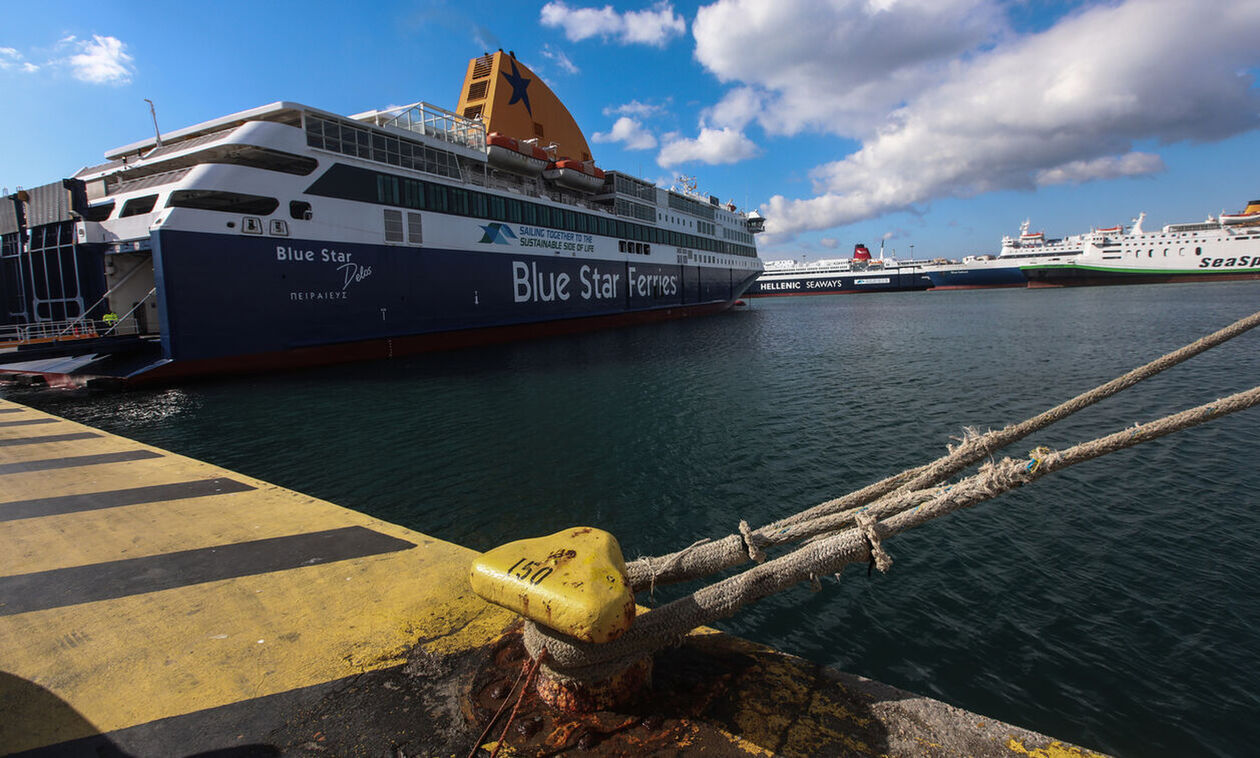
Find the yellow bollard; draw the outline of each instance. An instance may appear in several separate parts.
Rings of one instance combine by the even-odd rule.
[[[587,527],[577,527],[544,537],[515,541],[486,552],[474,561],[471,573],[472,588],[482,598],[520,614],[541,625],[586,642],[603,643],[617,638],[631,626],[635,612],[634,597],[626,579],[624,560],[617,540],[605,531]]]

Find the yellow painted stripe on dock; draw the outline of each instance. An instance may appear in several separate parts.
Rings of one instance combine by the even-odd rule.
[[[400,653],[420,640],[435,653],[454,653],[484,644],[507,625],[511,617],[472,596],[466,579],[472,551],[214,466],[101,432],[100,437],[0,447],[0,494],[0,511],[34,500],[218,478],[253,486],[253,490],[0,521],[0,588],[92,572],[97,566],[125,572],[155,562],[227,546],[249,550],[253,541],[357,526],[417,547],[66,605],[45,597],[43,609],[8,613],[0,606],[0,671],[44,688],[70,706],[82,720],[34,712],[10,679],[0,678],[0,746],[19,751],[184,714],[323,683],[398,663]],[[148,450],[162,457],[24,472],[13,469],[39,461]],[[60,418],[48,424],[0,426],[0,440],[99,431]],[[0,399],[1,421],[55,419]]]

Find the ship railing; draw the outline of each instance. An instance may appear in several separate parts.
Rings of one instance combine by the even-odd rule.
[[[47,343],[69,342],[106,336],[139,334],[139,323],[133,318],[113,320],[76,318],[68,320],[43,321],[26,324],[0,326],[0,348]]]
[[[538,183],[527,180],[515,181],[497,176],[476,171],[467,171],[464,176],[467,182],[474,185],[491,189],[498,189],[527,196],[547,199],[564,205],[584,208],[589,210],[607,212],[608,207],[561,191],[549,191]]]
[[[502,190],[541,198],[542,192],[536,187],[521,181],[514,181],[500,177],[475,171],[468,171],[465,176],[468,182],[483,187]]]
[[[388,126],[435,138],[476,150],[486,151],[486,130],[483,121],[466,118],[455,113],[425,102],[420,102],[402,109],[382,112],[375,115],[373,122],[378,126]]]

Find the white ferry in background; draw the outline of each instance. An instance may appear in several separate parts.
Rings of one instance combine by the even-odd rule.
[[[895,259],[873,259],[865,244],[857,243],[852,259],[825,259],[810,261],[779,260],[765,262],[765,271],[746,292],[748,297],[844,294],[865,292],[925,290],[933,286],[921,263],[912,261],[900,262]]]
[[[501,51],[470,60],[456,113],[423,103],[344,116],[292,102],[278,102],[163,134],[108,152],[106,163],[80,170],[73,177],[0,197],[0,373],[39,376],[56,385],[165,381],[179,377],[390,357],[418,351],[716,312],[731,307],[763,270],[753,241],[765,220],[694,192],[666,190],[629,175],[596,168],[585,138],[564,105],[528,67]]]
[[[1119,227],[1098,230],[1088,235],[1081,254],[1069,261],[1032,263],[1021,266],[1023,272],[1032,287],[1158,283],[1260,279],[1260,200],[1252,200],[1241,213],[1212,216],[1201,222],[1170,224],[1157,231],[1147,232],[1142,227],[1145,215],[1140,213],[1129,230]]]
[[[1026,287],[1029,282],[1021,267],[1031,264],[1057,264],[1070,262],[1083,252],[1087,243],[1099,233],[1116,232],[1119,227],[1109,230],[1098,230],[1089,234],[1071,236],[1060,239],[1047,239],[1044,232],[1029,232],[1030,220],[1022,222],[1019,237],[1004,236],[999,254],[966,256],[959,262],[938,263],[927,268],[934,289],[943,290],[962,289]]]

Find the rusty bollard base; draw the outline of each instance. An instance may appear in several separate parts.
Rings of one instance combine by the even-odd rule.
[[[559,710],[572,713],[586,713],[613,708],[627,703],[650,686],[652,669],[652,657],[645,657],[603,680],[591,682],[577,681],[556,676],[544,665],[540,667],[537,677],[536,692],[545,703]]]

